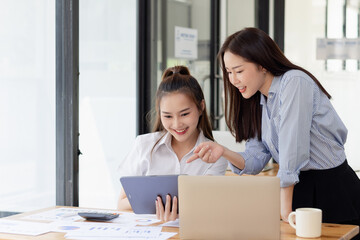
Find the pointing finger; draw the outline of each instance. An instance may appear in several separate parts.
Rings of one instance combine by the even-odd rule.
[[[188,163],[189,163],[199,158],[198,154],[194,154],[185,162]]]

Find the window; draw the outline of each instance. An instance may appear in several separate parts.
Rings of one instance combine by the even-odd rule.
[[[136,1],[101,0],[80,1],[79,45],[80,51],[79,59],[80,63],[79,108],[79,143],[82,154],[79,158],[79,207],[108,208],[115,209],[120,188],[120,182],[116,169],[131,147],[136,135]]]
[[[0,85],[0,193],[0,212],[22,212],[51,206],[55,206],[55,1],[40,0],[36,1],[20,0],[15,1],[9,0],[3,0],[0,4]]]

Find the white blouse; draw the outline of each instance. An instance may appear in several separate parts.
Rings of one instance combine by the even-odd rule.
[[[171,146],[172,135],[170,133],[158,132],[151,133],[137,136],[135,143],[132,148],[119,167],[119,172],[121,176],[133,176],[156,175],[180,174],[195,175],[224,175],[228,164],[227,160],[224,158],[220,158],[216,163],[206,163],[199,159],[196,160],[190,163],[185,162],[191,157],[196,146],[203,142],[210,140],[205,137],[201,131],[194,147],[179,161]],[[155,144],[164,134],[164,137],[154,146]]]

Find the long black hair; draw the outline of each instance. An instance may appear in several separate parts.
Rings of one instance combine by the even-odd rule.
[[[261,121],[262,113],[260,103],[260,92],[258,92],[248,99],[243,98],[237,89],[230,82],[224,62],[224,56],[225,52],[230,52],[243,58],[247,61],[261,66],[275,76],[279,76],[290,70],[295,69],[303,71],[313,79],[322,91],[326,94],[328,98],[331,98],[330,94],[326,91],[317,79],[308,71],[290,62],[272,39],[266,33],[259,29],[255,28],[245,28],[227,37],[218,54],[219,59],[223,73],[225,94],[225,117],[226,123],[231,132],[236,138],[236,142],[256,137],[261,141]]]

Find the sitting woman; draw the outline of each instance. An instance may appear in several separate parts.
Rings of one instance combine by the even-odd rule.
[[[185,162],[192,156],[194,150],[200,143],[208,141],[214,141],[211,125],[207,115],[203,92],[198,82],[194,77],[190,75],[188,68],[181,66],[177,66],[166,69],[164,73],[156,95],[156,118],[153,130],[155,132],[138,136],[132,149],[124,161],[119,168],[122,176],[163,175],[176,174],[199,175],[224,175],[228,164],[224,157],[215,163],[205,163],[199,159],[194,161],[190,165]],[[163,221],[171,221],[177,219],[177,199],[175,195],[172,200],[168,194],[165,203],[165,208],[160,196],[156,200],[156,214],[158,218]],[[118,204],[118,210],[132,209],[123,189],[120,193]]]

